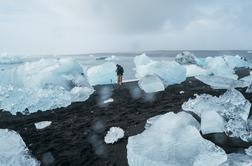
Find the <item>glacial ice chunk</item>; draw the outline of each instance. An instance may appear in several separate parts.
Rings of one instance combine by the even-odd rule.
[[[0,129],[0,165],[3,166],[38,166],[40,165],[38,161],[31,156],[30,157],[29,151],[26,146],[19,134],[14,131],[10,131],[6,129]]]
[[[147,75],[155,75],[159,76],[164,83],[165,87],[166,86],[174,84],[178,84],[186,80],[186,71],[185,67],[181,65],[174,61],[156,61],[152,60],[144,54],[135,57],[134,60],[136,67],[136,77],[140,79],[146,76]]]
[[[158,76],[152,75],[148,75],[139,80],[138,84],[141,89],[143,90],[147,93],[151,93],[155,92],[164,91],[165,87],[162,81]]]
[[[119,127],[111,127],[109,131],[107,133],[104,139],[104,142],[108,144],[113,144],[119,140],[120,139],[124,137],[124,133],[123,129],[122,129]]]
[[[213,96],[205,94],[198,96],[197,95],[195,99],[190,99],[182,105],[182,109],[186,111],[190,111],[193,112],[203,119],[201,119],[201,125],[205,124],[210,122],[205,122],[203,121],[210,120],[214,117],[212,117],[204,118],[203,114],[207,111],[213,111],[219,114],[224,120],[224,129],[227,135],[231,136],[232,137],[241,137],[248,132],[247,129],[247,121],[250,110],[251,105],[249,101],[246,99],[244,97],[238,90],[234,89],[230,89],[225,92],[222,96],[218,97]],[[209,128],[208,128],[204,130],[209,130],[208,133],[211,133],[210,129],[213,130],[211,127]],[[214,119],[213,119],[212,123],[216,123]],[[211,131],[214,132],[216,131]]]
[[[185,52],[180,53],[175,57],[175,61],[180,64],[182,65],[189,64],[195,64],[197,63],[195,55],[187,51],[183,51]]]
[[[168,113],[160,116],[152,120],[152,124],[145,129],[142,133],[128,138],[127,151],[128,164],[131,166],[195,166],[201,166],[205,165],[214,166],[218,165],[226,161],[227,157],[223,149],[215,145],[211,142],[202,138],[199,132],[199,124],[189,113],[181,112],[176,114],[172,113]]]
[[[252,93],[252,81],[246,90],[246,93]]]
[[[50,121],[40,121],[42,122],[38,122],[34,124],[37,130],[38,129],[43,129],[51,125],[52,122]]]
[[[242,80],[236,80],[229,78],[222,77],[218,76],[210,75],[199,75],[195,77],[195,78],[206,84],[210,86],[214,89],[227,89],[241,87],[241,88],[246,87],[248,86],[248,82],[246,82]]]
[[[245,149],[245,152],[247,155],[252,157],[252,146],[248,147],[250,148]]]
[[[96,85],[111,84],[116,82],[116,64],[112,62],[106,62],[106,63],[99,65],[91,67],[87,70],[87,75],[89,82],[92,86]]]
[[[192,64],[190,65],[185,65],[186,69],[186,77],[189,77],[203,75],[209,75],[210,73],[210,72],[203,68],[199,66]]]
[[[40,110],[42,111],[70,105],[74,101],[84,101],[93,93],[93,89],[88,82],[81,65],[72,59],[66,58],[64,59],[42,59],[37,61],[24,63],[13,68],[0,71],[0,78],[1,76],[0,85],[0,108],[9,111],[13,114],[17,112],[22,112],[26,110],[30,113]],[[82,93],[82,95],[78,94]]]
[[[226,162],[220,165],[221,166],[252,166],[252,157],[245,154],[237,153],[230,153],[232,154],[228,154],[228,158]]]

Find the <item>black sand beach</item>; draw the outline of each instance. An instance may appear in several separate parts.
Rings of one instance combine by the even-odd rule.
[[[181,105],[190,98],[194,98],[194,94],[201,94],[205,93],[218,96],[224,93],[226,90],[215,90],[193,78],[189,78],[181,84],[169,86],[164,92],[160,92],[155,94],[147,95],[140,91],[136,82],[125,83],[120,89],[114,85],[96,86],[96,91],[86,102],[73,103],[66,108],[62,108],[41,112],[34,113],[27,116],[20,115],[13,116],[6,112],[0,112],[0,128],[7,128],[17,131],[22,137],[27,146],[35,157],[42,162],[42,165],[71,165],[76,166],[80,165],[101,166],[113,165],[120,166],[127,166],[127,155],[126,146],[128,137],[142,132],[147,119],[151,117],[169,112],[177,112],[181,111]],[[227,153],[233,152],[252,145],[252,143],[245,143],[238,139],[215,139],[218,138],[224,138],[224,134],[212,134],[203,137],[212,140],[220,146],[224,148]],[[117,143],[108,145],[103,141],[107,131],[111,126],[117,126],[122,128],[125,132],[125,137]],[[34,123],[42,121],[52,121],[52,125],[45,129],[39,130],[35,128]],[[99,103],[111,96],[115,102],[104,105]],[[252,103],[252,94],[245,93],[245,89],[239,89],[248,100]],[[186,92],[180,95],[180,91]]]

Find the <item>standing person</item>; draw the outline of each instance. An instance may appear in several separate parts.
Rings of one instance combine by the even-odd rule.
[[[117,67],[116,71],[118,79],[117,83],[119,84],[117,85],[122,85],[122,82],[124,70],[122,66],[118,64],[115,66]]]

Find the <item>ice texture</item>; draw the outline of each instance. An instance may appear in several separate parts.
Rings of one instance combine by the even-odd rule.
[[[205,111],[201,113],[201,130],[203,134],[215,133],[219,133],[224,132],[224,125],[225,125],[223,117],[216,112],[214,111]]]
[[[197,62],[195,55],[187,51],[184,51],[184,52],[177,54],[176,58],[175,56],[175,61],[180,64],[182,65],[189,64],[196,64]]]
[[[195,78],[206,84],[210,86],[214,89],[227,89],[241,87],[246,87],[248,86],[248,82],[241,80],[236,80],[231,78],[227,78],[219,76],[209,75],[197,75],[199,76],[195,76]]]
[[[166,86],[174,84],[178,84],[186,80],[186,71],[185,67],[181,65],[174,61],[156,61],[152,60],[144,54],[135,57],[134,60],[136,67],[136,77],[140,79],[148,75],[155,75],[160,77],[164,84]]]
[[[189,77],[203,75],[209,75],[210,73],[209,71],[199,66],[192,64],[190,65],[185,65],[186,69],[186,77]]]
[[[37,130],[38,129],[43,129],[50,126],[52,122],[50,121],[40,121],[42,122],[38,122],[34,124]]]
[[[37,61],[23,63],[25,64],[17,65],[16,67],[0,71],[0,108],[9,111],[13,114],[17,112],[34,112],[38,110],[42,110],[42,111],[70,105],[74,101],[84,101],[93,93],[93,89],[88,82],[83,70],[82,66],[73,59],[63,58],[65,59],[41,59]]]
[[[119,140],[120,139],[124,137],[124,130],[119,127],[111,127],[104,138],[104,142],[108,144],[113,144]]]
[[[245,152],[247,155],[252,157],[252,146],[248,147],[250,148],[245,149]]]
[[[107,63],[103,63],[103,64],[91,67],[87,70],[87,76],[90,84],[93,85],[101,85],[115,83],[116,81],[116,64],[112,62],[105,62]]]
[[[246,90],[246,93],[252,93],[252,81]]]
[[[199,130],[199,124],[189,113],[181,112],[176,114],[171,112],[166,114],[162,115],[151,120],[151,125],[148,126],[142,133],[128,138],[127,150],[127,154],[128,164],[131,166],[198,166],[208,165],[209,166],[216,166],[226,161],[227,157],[223,149],[222,149],[211,142],[201,137]]]
[[[165,87],[162,81],[158,76],[154,75],[146,75],[146,76],[140,79],[138,83],[139,87],[147,93],[150,93],[162,91],[166,88]]]
[[[230,153],[232,154],[228,154],[228,160],[224,163],[219,166],[252,166],[252,157],[245,154],[239,153]]]
[[[10,131],[6,129],[0,129],[0,165],[3,166],[38,166],[40,165],[38,161],[32,157],[30,156],[29,151],[26,146],[19,134],[14,131]]]
[[[222,96],[218,97],[213,96],[205,94],[199,96],[197,95],[195,99],[190,99],[181,106],[184,111],[190,111],[198,115],[201,119],[201,125],[208,124],[208,126],[201,127],[208,131],[207,133],[215,133],[218,128],[222,127],[220,118],[217,118],[216,114],[214,115],[209,115],[210,117],[205,117],[205,112],[213,111],[219,114],[223,118],[224,122],[224,129],[227,135],[233,137],[240,137],[242,138],[244,134],[248,134],[247,121],[251,106],[250,102],[246,99],[244,97],[238,90],[234,89],[228,89]]]

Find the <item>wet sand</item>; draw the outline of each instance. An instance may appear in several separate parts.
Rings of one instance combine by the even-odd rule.
[[[142,132],[147,119],[151,117],[169,112],[177,112],[181,111],[181,105],[190,98],[194,98],[194,94],[201,94],[205,93],[218,96],[224,93],[226,90],[215,90],[193,78],[188,78],[186,81],[178,85],[169,86],[165,91],[153,94],[147,95],[138,88],[137,82],[132,82],[126,83],[121,87],[117,87],[116,85],[96,86],[94,94],[85,102],[72,103],[69,107],[34,113],[27,116],[20,115],[13,116],[6,112],[0,112],[0,128],[7,128],[17,131],[22,137],[27,146],[35,157],[42,162],[42,165],[71,165],[76,166],[80,165],[101,166],[113,165],[120,166],[127,166],[127,155],[126,146],[128,137]],[[230,153],[252,145],[252,144],[245,143],[238,139],[234,140],[224,139],[225,134],[210,134],[203,137],[211,140],[224,148],[226,152]],[[125,137],[118,142],[112,145],[105,144],[103,140],[106,133],[111,126],[117,126],[122,128],[125,132]],[[45,129],[39,130],[35,128],[34,123],[42,121],[52,121],[52,125]],[[245,93],[245,89],[239,89],[250,102],[252,102],[252,94]],[[105,105],[100,103],[110,97],[114,99],[114,102]],[[52,157],[55,161],[47,163]],[[186,92],[180,95],[180,91]]]

